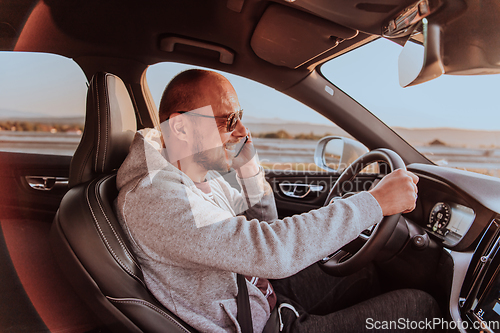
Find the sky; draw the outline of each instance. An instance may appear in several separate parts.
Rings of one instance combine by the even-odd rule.
[[[0,112],[7,110],[19,112],[27,112],[54,116],[59,117],[83,116],[85,112],[87,81],[83,72],[73,60],[58,55],[39,53],[13,52],[0,52]]]
[[[399,45],[384,39],[380,39],[354,51],[333,60],[322,67],[322,71],[331,81],[388,124],[392,126],[412,127],[416,128],[437,127],[496,130],[500,130],[500,74],[492,75],[470,76],[443,75],[433,80],[412,87],[400,88],[397,69],[399,53],[403,50]],[[353,71],[351,67],[354,63],[358,64],[358,70]]]
[[[337,58],[324,65],[321,70],[330,81],[349,94],[390,126],[415,128],[442,127],[491,130],[500,130],[500,75],[474,76],[454,76],[444,75],[437,79],[414,87],[404,88],[399,87],[397,72],[397,61],[401,47],[389,41],[381,39]],[[0,52],[0,114],[6,110],[15,110],[19,112],[30,112],[55,116],[82,116],[85,110],[86,80],[84,75],[73,60],[54,55]],[[229,74],[224,74],[229,78],[239,96],[241,106],[247,114],[262,118],[284,118],[290,120],[324,124],[332,124],[327,119],[300,103],[273,89],[252,81]],[[151,66],[147,73],[148,84],[155,102],[158,103],[165,86],[174,75],[189,67],[181,64],[163,63]]]

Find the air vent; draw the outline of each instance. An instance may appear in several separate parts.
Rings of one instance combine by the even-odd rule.
[[[500,250],[500,226],[498,220],[493,220],[477,247],[474,255],[478,260],[477,264],[472,272],[469,267],[469,274],[471,274],[472,281],[470,281],[470,288],[467,294],[463,307],[468,310],[474,307],[478,299],[485,288],[488,280],[487,275],[491,278],[492,272],[488,272],[493,260]]]

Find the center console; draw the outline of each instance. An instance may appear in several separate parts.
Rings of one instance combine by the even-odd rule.
[[[490,225],[487,230],[476,249],[467,273],[460,296],[460,309],[462,313],[462,318],[467,318],[470,324],[469,327],[473,327],[483,332],[500,332],[500,257],[500,221],[494,220]]]

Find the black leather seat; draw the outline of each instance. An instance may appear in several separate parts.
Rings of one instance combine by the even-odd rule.
[[[54,252],[61,267],[80,296],[100,318],[107,327],[117,332],[196,332],[165,308],[151,295],[145,285],[142,271],[128,245],[128,240],[115,215],[114,208],[114,201],[117,195],[115,172],[127,155],[129,146],[136,131],[136,119],[133,105],[124,83],[117,76],[107,73],[97,73],[91,81],[88,94],[85,127],[83,138],[72,160],[70,170],[70,189],[63,199],[56,215],[52,229],[52,243]]]

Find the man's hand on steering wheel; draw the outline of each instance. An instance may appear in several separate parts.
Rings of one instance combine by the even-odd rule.
[[[401,169],[397,169],[386,176],[372,189],[369,191],[377,201],[381,207],[384,216],[389,216],[400,213],[407,213],[412,211],[416,206],[417,195],[418,191],[417,184],[419,179],[416,175],[408,171]]]
[[[385,217],[372,229],[370,237],[362,234],[355,240],[341,248],[319,262],[321,268],[329,274],[337,276],[345,276],[351,274],[365,266],[375,259],[380,250],[385,246],[393,234],[400,220],[400,213],[406,213],[412,211],[416,205],[418,177],[410,172],[406,171],[406,165],[399,155],[388,149],[381,148],[373,150],[360,157],[341,173],[328,195],[325,205],[330,204],[332,199],[343,196],[344,183],[351,181],[368,165],[375,162],[381,162],[387,164],[392,173],[384,177],[373,189],[369,191],[379,204]]]

